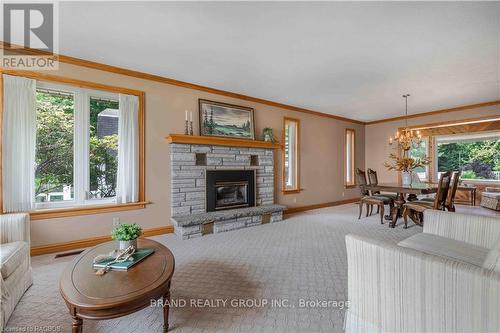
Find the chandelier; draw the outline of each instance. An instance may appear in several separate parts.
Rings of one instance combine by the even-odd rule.
[[[422,141],[421,134],[419,130],[415,131],[408,128],[408,106],[407,99],[411,94],[406,94],[402,96],[405,100],[405,126],[400,133],[399,129],[393,139],[392,135],[389,139],[389,145],[393,145],[394,143],[405,152],[409,151],[412,146],[412,141],[414,144],[414,146],[419,147]]]

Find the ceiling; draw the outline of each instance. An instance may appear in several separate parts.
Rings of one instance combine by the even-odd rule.
[[[60,2],[59,53],[211,87],[362,121],[369,121],[399,116],[404,112],[403,93],[410,93],[409,110],[411,114],[496,100],[500,99],[500,2],[350,2],[285,3],[281,2],[210,2],[197,3],[151,2]]]

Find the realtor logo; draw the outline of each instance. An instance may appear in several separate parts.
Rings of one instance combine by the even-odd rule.
[[[3,3],[2,7],[3,13],[3,42],[11,45],[7,48],[3,48],[3,52],[2,63],[3,67],[15,69],[57,69],[57,58],[53,55],[57,53],[57,26],[56,22],[57,18],[57,3]]]

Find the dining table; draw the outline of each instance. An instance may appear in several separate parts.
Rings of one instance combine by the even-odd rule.
[[[389,227],[395,228],[398,218],[402,216],[403,206],[409,197],[411,200],[419,195],[425,195],[437,193],[438,186],[437,184],[427,183],[421,183],[414,183],[409,185],[405,185],[401,183],[382,183],[367,185],[366,188],[373,193],[378,191],[381,192],[396,193],[397,195],[394,201],[394,207],[386,219],[390,221]]]

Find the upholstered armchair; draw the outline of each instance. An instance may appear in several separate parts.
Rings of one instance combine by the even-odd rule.
[[[484,191],[481,194],[481,206],[491,209],[495,210],[500,211],[500,188],[490,187],[486,187]]]
[[[499,256],[500,244],[500,219],[493,217],[475,216],[427,209],[424,213],[425,221],[423,231],[402,241],[398,245],[361,236],[353,235],[346,235],[348,266],[348,286],[349,308],[346,315],[346,332],[500,332],[500,260]]]
[[[14,309],[24,293],[32,284],[32,276],[30,256],[30,237],[29,214],[4,214],[0,216],[0,258],[1,262],[0,273],[1,304],[0,319],[0,331],[2,331]]]

